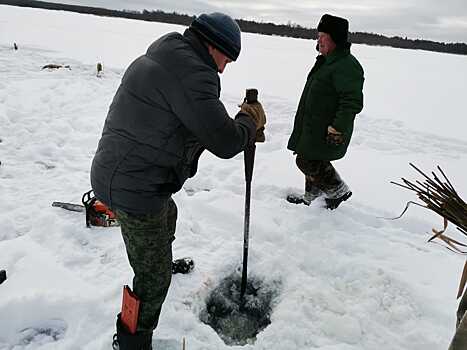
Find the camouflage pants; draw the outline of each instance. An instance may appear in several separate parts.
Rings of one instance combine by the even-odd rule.
[[[140,300],[140,307],[137,331],[152,332],[157,326],[162,306],[168,291],[172,276],[172,243],[175,238],[175,232],[177,216],[177,208],[175,202],[170,198],[165,204],[160,212],[156,214],[140,215],[133,215],[117,210],[116,215],[121,227],[121,231],[126,248],[129,262],[134,272],[133,285],[133,291]]]
[[[297,155],[296,161],[297,167],[305,174],[305,192],[311,193],[317,195],[322,192],[329,198],[335,198],[340,196],[349,190],[345,183],[332,165],[330,161],[320,160],[308,160]]]

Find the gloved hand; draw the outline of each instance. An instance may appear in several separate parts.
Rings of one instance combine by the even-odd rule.
[[[262,106],[259,102],[255,102],[251,103],[243,102],[239,107],[241,108],[241,112],[246,114],[252,118],[256,125],[256,142],[265,142],[264,128],[266,121],[266,116],[264,110]]]
[[[343,134],[335,129],[331,126],[328,126],[326,139],[326,143],[330,145],[338,146],[344,143],[345,139]]]

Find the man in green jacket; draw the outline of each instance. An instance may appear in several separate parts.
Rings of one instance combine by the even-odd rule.
[[[325,13],[318,24],[318,42],[317,49],[320,53],[315,64],[308,75],[307,81],[301,96],[294,122],[294,128],[288,143],[288,148],[297,154],[296,163],[298,167],[305,175],[305,193],[301,195],[290,194],[286,199],[292,203],[309,205],[312,201],[320,196],[324,195],[327,209],[334,209],[351,196],[352,192],[333,167],[331,161],[341,159],[345,155],[352,135],[355,116],[363,109],[363,90],[364,74],[363,69],[358,61],[350,52],[351,45],[348,41],[348,20]]]

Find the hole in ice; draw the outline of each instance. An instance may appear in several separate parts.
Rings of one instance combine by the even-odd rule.
[[[250,277],[247,282],[245,294],[242,300],[240,296],[241,286],[241,277],[237,272],[222,280],[218,286],[209,294],[206,300],[206,307],[200,312],[200,320],[213,328],[227,345],[239,345],[252,344],[255,342],[257,334],[264,329],[271,323],[270,318],[272,311],[272,302],[278,293],[277,283],[267,284],[263,281],[255,277]]]

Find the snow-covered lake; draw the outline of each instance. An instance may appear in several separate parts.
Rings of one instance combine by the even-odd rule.
[[[334,163],[355,194],[333,213],[322,208],[320,201],[306,208],[289,204],[283,199],[291,191],[302,191],[304,180],[286,146],[300,94],[316,55],[314,41],[244,33],[242,52],[237,62],[230,65],[221,77],[223,102],[234,116],[246,88],[257,87],[268,118],[265,143],[257,147],[252,193],[249,272],[268,282],[281,281],[279,295],[275,300],[270,324],[251,345],[227,347],[213,330],[198,319],[208,293],[225,277],[241,266],[243,242],[244,184],[243,155],[224,161],[206,153],[202,156],[198,173],[174,198],[180,210],[173,256],[194,256],[197,268],[190,275],[174,276],[155,336],[159,344],[180,342],[185,336],[188,350],[214,349],[429,350],[446,349],[454,332],[457,285],[465,258],[451,254],[438,245],[425,243],[432,227],[441,228],[442,220],[422,208],[412,207],[402,219],[392,221],[381,218],[397,216],[415,195],[388,183],[401,177],[421,179],[408,165],[410,161],[429,173],[440,164],[463,198],[467,198],[467,150],[465,104],[467,85],[467,56],[356,45],[351,48],[365,69],[365,108],[356,121],[355,135],[346,158]],[[131,283],[132,274],[118,228],[85,228],[83,215],[51,207],[53,201],[80,202],[82,194],[90,188],[89,170],[109,105],[126,67],[158,36],[170,31],[184,31],[180,26],[5,6],[0,4],[0,269],[7,270],[8,280],[0,285],[0,349],[110,349],[115,317],[120,307],[122,285]],[[71,70],[40,70],[48,63],[71,65]],[[95,77],[96,62],[104,64],[103,78]],[[13,51],[13,41],[20,49]]]

